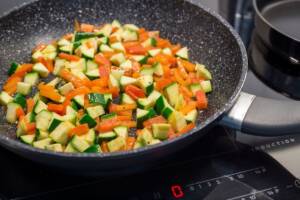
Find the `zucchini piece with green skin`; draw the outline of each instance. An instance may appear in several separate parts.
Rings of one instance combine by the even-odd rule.
[[[24,78],[24,82],[30,84],[32,86],[37,85],[37,84],[39,81],[39,76],[37,72],[29,72],[31,73],[27,73]]]
[[[113,37],[116,37],[117,41],[121,42],[122,40],[122,35],[124,31],[124,30],[121,26],[117,31],[110,35]]]
[[[152,68],[143,68],[140,70],[140,74],[143,76],[148,75],[152,76],[154,72],[154,69]]]
[[[59,51],[62,52],[69,54],[72,54],[73,52],[73,45],[71,42],[69,45],[59,46]]]
[[[97,44],[108,44],[109,40],[109,38],[107,37],[100,37],[102,38],[98,38],[97,42],[99,43]]]
[[[140,148],[144,146],[145,145],[141,144],[141,142],[135,142],[134,147],[132,148],[136,149]]]
[[[148,54],[152,57],[156,56],[157,54],[161,53],[161,49],[150,49],[152,50],[148,50]]]
[[[66,46],[71,44],[71,41],[68,40],[64,38],[63,38],[59,40],[58,39],[57,45],[60,46]]]
[[[115,127],[114,130],[114,131],[117,135],[126,139],[128,136],[128,127],[124,126],[117,126],[119,127]]]
[[[122,52],[125,53],[126,52],[125,48],[122,44],[121,42],[116,42],[110,45],[110,47],[116,51],[118,52]]]
[[[19,66],[19,64],[15,62],[12,62],[10,67],[8,71],[8,76],[11,76],[13,73],[14,75],[14,73],[17,69]]]
[[[103,106],[99,105],[91,107],[89,107],[86,109],[88,114],[94,119],[104,114],[105,114],[105,112]]]
[[[76,51],[78,50],[80,51],[82,56],[89,59],[93,59],[95,55],[96,51],[94,48],[89,48],[85,45],[81,45]]]
[[[60,125],[59,124],[63,121],[61,118],[55,117],[53,115],[53,117],[49,123],[48,127],[48,131],[51,132],[54,130],[55,130],[56,127]]]
[[[148,59],[148,56],[139,55],[130,56],[132,57],[132,58],[141,64],[146,64]]]
[[[72,145],[70,141],[64,150],[64,152],[70,153],[74,153],[78,152]]]
[[[83,152],[88,153],[101,153],[102,152],[101,149],[100,145],[96,144],[94,144],[92,145]]]
[[[121,69],[112,69],[111,71],[111,75],[115,77],[115,79],[119,81],[120,82],[121,77],[124,75],[125,71]]]
[[[34,140],[35,140],[35,135],[22,135],[21,137],[20,135],[20,140],[24,143],[30,145],[32,145]]]
[[[107,144],[109,152],[115,152],[120,150],[124,148],[126,144],[125,139],[122,137],[118,137],[108,142]]]
[[[111,119],[117,116],[117,114],[115,113],[108,113],[110,114],[106,114],[102,116],[101,115],[101,120],[104,120]]]
[[[40,76],[44,78],[48,76],[49,74],[49,72],[47,68],[41,63],[36,63],[35,65],[34,63],[33,70],[33,71],[37,72]]]
[[[157,124],[153,124],[152,127],[153,134],[154,138],[162,140],[168,139],[168,133],[171,127],[171,125],[166,123],[159,123]]]
[[[137,107],[143,109],[147,110],[152,107],[151,102],[147,99],[149,98],[138,98],[137,101]]]
[[[86,141],[85,140],[80,138],[79,136],[75,135],[70,142],[74,149],[75,148],[77,151],[82,152],[83,152],[90,147],[90,144]]]
[[[164,48],[162,51],[162,53],[168,55],[172,56],[172,52],[170,48]]]
[[[141,146],[146,146],[151,144],[152,140],[154,139],[152,134],[150,130],[146,128],[145,128],[140,132],[142,133],[138,136],[137,141],[141,143],[143,145]]]
[[[111,35],[112,31],[112,25],[110,24],[106,24],[95,34],[99,36],[104,36],[109,37]]]
[[[152,75],[145,75],[140,77],[139,77],[136,84],[143,89],[146,94],[148,95],[154,90],[153,77]]]
[[[97,124],[97,123],[89,114],[85,114],[79,121],[80,124],[84,124],[87,123],[90,129],[91,128],[92,128],[96,126]]]
[[[42,57],[46,59],[54,60],[57,55],[57,49],[54,45],[50,44],[51,45],[47,45],[42,51],[36,51],[32,56],[33,61],[37,61],[39,57]]]
[[[47,110],[43,110],[41,111],[37,114],[35,118],[36,120],[36,128],[43,131],[47,131],[49,126],[52,119],[53,114]]]
[[[178,101],[179,91],[179,87],[177,83],[173,83],[169,85],[164,89],[164,92],[169,103],[173,106],[175,106],[176,102]]]
[[[49,133],[45,131],[37,130],[36,133],[36,139],[39,140],[45,139],[49,137]]]
[[[82,107],[84,107],[84,95],[78,95],[74,97],[73,98],[73,99],[76,103]]]
[[[36,120],[36,116],[34,112],[30,112],[25,115],[26,119],[27,120],[29,121],[27,122],[35,122]]]
[[[45,110],[47,109],[47,105],[41,100],[37,100],[37,102],[35,104],[34,109],[33,109],[36,114],[38,114],[40,111]]]
[[[110,132],[100,133],[99,133],[98,137],[100,141],[109,141],[114,139],[118,136],[117,135],[114,131],[108,131]]]
[[[149,46],[155,47],[157,43],[156,39],[151,37],[152,38],[149,38],[141,44],[143,47],[151,47]]]
[[[181,58],[187,60],[189,59],[188,48],[186,47],[184,47],[180,49],[176,52],[175,56],[176,54],[176,56]]]
[[[95,33],[83,32],[77,32],[75,33],[74,42],[75,42],[85,39],[87,39],[95,37],[96,35]]]
[[[153,66],[152,66],[154,70],[154,74],[158,76],[163,76],[164,73],[163,68],[161,64],[157,62],[158,63],[153,64]]]
[[[127,61],[122,62],[119,67],[124,70],[126,71],[132,69],[133,66],[131,61],[129,60],[125,60]]]
[[[74,128],[74,125],[71,123],[67,121],[61,123],[50,133],[49,137],[54,141],[61,144],[65,145],[67,143],[68,139],[68,134],[71,129]]]
[[[114,50],[107,45],[105,44],[101,44],[99,47],[99,51],[102,52],[114,52]]]
[[[87,71],[92,71],[90,70],[98,69],[98,64],[91,60],[88,60],[86,64],[87,68]]]
[[[105,108],[107,106],[108,100],[105,99],[105,95],[103,94],[95,93],[92,93],[88,94],[89,103],[93,105],[101,105]]]
[[[197,72],[197,75],[204,78],[208,80],[211,80],[212,79],[212,75],[211,74],[204,65],[202,65],[198,63],[197,62],[195,67]]]
[[[121,36],[124,42],[130,41],[134,41],[138,40],[138,36],[137,32],[132,30],[126,29],[125,29],[122,34]]]
[[[161,114],[163,114],[161,115],[167,119],[170,117],[175,110],[170,106],[168,106],[164,108]]]
[[[196,95],[196,92],[200,90],[200,91],[204,91],[203,90],[200,83],[193,83],[195,84],[191,84],[189,87],[194,96]]]
[[[47,145],[45,147],[46,150],[57,152],[63,152],[63,146],[61,144],[57,143],[53,144]]]
[[[18,104],[23,108],[27,107],[26,106],[26,100],[25,96],[19,93],[17,93],[14,98],[13,102],[17,103]]]
[[[33,147],[41,149],[45,149],[46,146],[50,144],[51,144],[52,141],[51,138],[45,138],[45,139],[33,142]]]
[[[174,111],[168,119],[168,121],[172,126],[175,130],[176,131],[181,131],[187,124],[185,119],[182,113],[177,111]]]
[[[143,109],[149,109],[149,108],[154,106],[157,100],[161,95],[162,94],[154,90],[147,98],[142,98],[137,100],[137,106]]]
[[[196,109],[195,109],[191,111],[184,116],[185,120],[189,123],[195,123],[197,118],[198,113]]]
[[[170,106],[166,99],[161,95],[157,100],[155,104],[155,109],[158,114],[161,114],[164,108],[166,107],[170,107]]]
[[[63,69],[65,66],[66,60],[58,58],[55,58],[55,62],[53,72],[54,75],[58,75],[61,69]]]
[[[200,84],[202,88],[205,93],[208,93],[212,91],[212,85],[210,80],[205,80],[207,81],[201,81]]]
[[[2,105],[6,105],[11,102],[13,102],[13,97],[8,94],[7,92],[3,91],[1,91],[0,96],[0,104]]]
[[[92,80],[96,79],[100,77],[99,69],[92,69],[94,70],[90,70],[85,73],[88,77],[88,78]]]
[[[67,83],[60,87],[58,89],[61,94],[65,96],[66,94],[75,89],[74,88],[74,87],[72,83],[70,82],[68,83]]]
[[[65,62],[65,67],[67,68],[74,69],[78,70],[82,72],[86,71],[87,66],[86,59],[82,58],[78,61]]]
[[[122,76],[120,80],[120,85],[124,88],[128,85],[132,84],[136,84],[137,83],[137,79],[130,77],[126,76]]]
[[[121,104],[135,104],[135,102],[130,96],[125,93],[122,93],[121,96]]]
[[[23,95],[28,95],[31,91],[31,86],[32,88],[31,84],[23,82],[18,82],[17,85],[17,92]]]
[[[142,128],[143,126],[143,122],[155,116],[156,114],[154,110],[155,109],[145,110],[137,108],[136,112],[137,114],[136,113],[137,123],[137,128]]]
[[[93,145],[95,143],[96,139],[96,134],[94,129],[90,129],[86,134],[79,136],[80,138],[85,140],[86,141],[91,145]]]
[[[114,54],[110,59],[110,60],[114,65],[119,66],[120,66],[120,64],[126,61],[126,59],[123,53],[117,53],[119,54]]]

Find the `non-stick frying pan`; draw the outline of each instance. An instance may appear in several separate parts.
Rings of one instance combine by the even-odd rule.
[[[160,30],[162,35],[175,43],[180,43],[187,46],[191,49],[191,59],[207,65],[213,75],[213,84],[214,90],[209,96],[209,108],[200,114],[198,118],[199,124],[195,129],[180,137],[152,146],[127,152],[121,152],[110,154],[76,154],[56,153],[33,148],[16,140],[14,128],[6,122],[3,116],[0,121],[0,144],[15,153],[32,160],[71,172],[80,174],[87,173],[107,174],[131,172],[151,166],[158,160],[179,150],[205,134],[209,128],[221,120],[222,123],[228,126],[252,133],[263,135],[274,135],[295,133],[299,127],[300,117],[300,107],[282,102],[269,100],[242,93],[241,89],[247,73],[247,58],[245,49],[239,37],[225,20],[215,13],[196,2],[191,2],[180,0],[106,0],[99,1],[93,0],[58,0],[54,1],[40,0],[21,7],[14,10],[0,19],[0,51],[1,83],[5,82],[7,69],[11,61],[24,62],[29,60],[31,50],[37,43],[50,41],[64,34],[73,30],[74,19],[95,24],[110,22],[114,19],[118,19],[123,23],[133,23],[151,30]]]

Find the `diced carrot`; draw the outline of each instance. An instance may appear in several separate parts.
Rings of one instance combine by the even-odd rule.
[[[68,33],[64,35],[63,38],[67,40],[71,40],[73,38],[73,34],[72,33]]]
[[[180,60],[176,63],[178,63],[178,68],[176,69],[178,69],[181,76],[185,79],[188,77],[188,74],[185,69],[182,62]]]
[[[168,132],[168,138],[171,139],[178,137],[177,136],[173,128],[171,127]]]
[[[96,126],[96,130],[101,133],[101,132],[105,132],[112,131],[115,127],[119,125],[119,122],[115,119],[117,118],[112,118],[114,119],[103,120],[105,121],[100,122],[98,126]]]
[[[108,59],[104,56],[100,54],[97,54],[94,59],[95,59],[95,61],[98,65],[106,67],[111,67],[111,63],[109,59]]]
[[[14,73],[10,78],[17,77],[24,77],[26,73],[32,71],[33,65],[34,64],[22,64]]]
[[[180,72],[177,70],[179,69],[175,70],[174,75],[174,76],[176,80],[180,85],[185,86],[187,85],[185,81],[181,76]]]
[[[120,121],[130,121],[131,120],[131,116],[117,116],[117,120]]]
[[[151,58],[148,58],[147,63],[151,65],[152,65],[156,62],[154,58],[153,57],[149,57]]]
[[[132,110],[128,110],[126,111],[121,111],[117,112],[118,115],[123,116],[127,116],[131,118],[132,118]]]
[[[86,134],[89,130],[89,128],[88,124],[81,124],[73,128],[68,132],[68,136],[71,137],[74,135],[78,135],[78,136]]]
[[[200,90],[196,92],[197,108],[200,109],[206,109],[208,106],[208,102],[205,92],[204,92]]]
[[[124,104],[120,105],[111,103],[109,107],[109,109],[110,113],[124,111],[132,110],[136,109],[136,104]]]
[[[92,83],[93,86],[104,87],[108,87],[108,77],[101,77],[101,78],[93,80]]]
[[[181,45],[179,44],[175,45],[173,45],[170,47],[173,54],[175,54],[180,48],[181,50]]]
[[[33,49],[32,53],[33,51],[33,53],[37,51],[41,51],[46,48],[47,45],[45,44],[39,44]]]
[[[138,45],[128,47],[127,46],[126,51],[130,54],[145,55],[147,51],[146,50],[142,45],[138,44]]]
[[[145,94],[143,90],[133,85],[127,85],[125,88],[125,93],[127,94],[135,100],[139,98],[144,98],[145,96]]]
[[[38,60],[40,62],[47,68],[49,72],[52,72],[54,68],[53,64],[53,60],[47,59],[46,59],[43,57],[39,57]]]
[[[165,87],[173,82],[171,79],[166,78],[162,78],[162,79],[156,81],[156,89],[160,91],[165,88]]]
[[[132,150],[135,144],[136,140],[136,138],[134,137],[127,137],[126,142],[126,146],[125,150]]]
[[[121,121],[117,124],[121,126],[125,126],[129,128],[135,128],[137,124],[136,121]]]
[[[139,41],[142,42],[146,41],[149,37],[149,36],[148,32],[144,31],[146,30],[142,28],[143,29],[139,29],[138,33],[139,31]]]
[[[102,152],[106,153],[110,152],[109,151],[108,147],[107,142],[103,141],[101,144],[101,148]]]
[[[193,93],[186,87],[184,86],[180,86],[180,88],[179,88],[181,93],[185,96],[188,96],[189,98],[193,97]]]
[[[90,86],[90,81],[86,80],[83,80],[76,76],[66,69],[61,69],[59,75],[64,79],[67,81],[71,82],[76,88],[84,86]]]
[[[16,109],[16,115],[19,120],[22,116],[25,116],[24,110],[20,107]]]
[[[54,101],[58,101],[57,102],[61,99],[61,95],[56,91],[54,87],[50,85],[46,85],[42,83],[40,84],[39,84],[38,88],[40,92],[40,95],[50,99]]]
[[[184,128],[179,131],[179,134],[184,134],[190,131],[195,128],[195,124],[193,123],[189,123],[189,124],[184,127]]]
[[[182,59],[178,59],[179,61],[180,62],[181,62],[183,66],[186,70],[190,72],[194,72],[195,70],[195,64],[192,63],[188,61]]]
[[[113,98],[115,98],[119,96],[120,92],[119,88],[117,87],[113,87],[109,88],[109,93],[111,93]]]
[[[27,134],[34,134],[36,129],[36,124],[34,123],[27,123],[26,126],[26,130]]]
[[[11,95],[16,92],[17,88],[17,83],[22,81],[22,78],[20,77],[10,77],[6,82],[3,87],[3,90],[7,92],[7,93]]]
[[[82,23],[81,25],[80,23],[80,30],[83,32],[93,32],[94,28],[94,25]]]
[[[79,56],[67,54],[68,53],[59,53],[59,55],[58,56],[63,59],[65,59],[69,61],[79,61],[81,58]]]
[[[160,53],[158,54],[153,57],[157,63],[158,62],[161,63],[163,65],[171,64],[176,63],[177,59],[176,61],[176,58],[173,56],[168,55]]]
[[[181,109],[180,110],[181,113],[185,115],[189,113],[191,111],[197,108],[197,103],[193,101],[191,102],[190,102]]]
[[[52,112],[55,112],[62,115],[63,113],[64,115],[64,106],[62,104],[58,104],[48,103],[47,105],[47,109]]]
[[[169,78],[171,75],[170,65],[168,64],[164,64],[166,65],[162,65],[164,74],[163,75],[164,77]]]
[[[134,60],[130,60],[132,61],[132,70],[135,72],[139,72],[140,71],[140,67],[141,67],[140,63]]]
[[[112,29],[112,33],[116,32],[116,30],[117,32],[119,28],[117,27],[113,27]]]
[[[102,52],[103,56],[107,59],[109,59],[116,53],[114,52],[109,51],[106,51]]]
[[[31,112],[33,109],[35,103],[33,99],[32,98],[28,98],[26,101],[27,109],[27,113]]]
[[[141,76],[140,75],[139,72],[134,72],[132,75],[133,78],[137,78]]]
[[[160,38],[156,38],[157,43],[156,44],[157,47],[163,48],[170,47],[171,46],[171,42],[170,44],[169,40]]]
[[[166,123],[167,121],[164,117],[160,116],[155,116],[157,117],[154,117],[143,122],[143,126],[147,128],[149,128],[153,125],[151,124],[162,123]]]
[[[133,41],[129,41],[127,42],[123,42],[122,45],[123,45],[125,49],[129,48],[133,46],[139,45],[140,43],[141,42]]]
[[[109,39],[109,43],[111,44],[117,42],[118,42],[118,40],[116,36],[110,36]]]

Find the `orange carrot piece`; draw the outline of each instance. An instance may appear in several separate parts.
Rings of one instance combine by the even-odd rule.
[[[16,115],[19,120],[22,116],[25,116],[24,110],[20,107],[16,109]]]
[[[195,70],[195,64],[192,63],[188,61],[181,59],[178,60],[182,63],[182,64],[185,69],[189,72],[194,72]]]
[[[33,49],[32,53],[33,51],[33,53],[37,51],[41,51],[47,47],[47,45],[45,44],[39,44]]]
[[[50,99],[54,101],[59,101],[61,99],[61,95],[56,91],[54,87],[50,85],[46,85],[42,83],[40,85],[39,83],[38,90],[39,88],[40,95]]]
[[[185,96],[189,97],[189,98],[193,97],[193,94],[188,88],[184,86],[180,86],[180,88],[179,88],[181,93]]]
[[[62,69],[59,74],[61,77],[67,81],[71,82],[76,88],[84,86],[90,86],[90,81],[86,80],[83,80],[76,76],[66,69]]]
[[[79,56],[67,54],[68,53],[59,53],[59,55],[58,56],[63,59],[65,59],[69,61],[79,61],[81,58]]]
[[[145,48],[140,44],[132,46],[126,48],[126,51],[130,54],[145,55],[147,52]]]
[[[196,92],[196,96],[197,106],[198,109],[206,109],[208,106],[208,100],[206,96],[205,92],[204,92],[200,90]]]
[[[62,114],[60,115],[64,114],[64,106],[62,104],[58,104],[48,103],[47,105],[47,109],[52,112],[56,112],[58,114]]]
[[[108,77],[101,77],[101,78],[93,80],[94,81],[90,81],[92,82],[92,86],[104,87],[108,87],[108,82],[109,84]]]
[[[162,79],[156,81],[156,89],[160,91],[161,90],[163,89],[168,85],[174,82],[170,79],[166,78],[162,78]]]
[[[197,108],[197,103],[193,101],[190,102],[181,109],[180,110],[181,113],[185,115],[189,113],[191,111]]]
[[[86,134],[89,130],[89,128],[88,124],[81,124],[73,128],[69,131],[68,136],[71,137],[74,135],[78,135],[78,136]]]
[[[184,79],[182,78],[180,73],[178,69],[176,71],[175,69],[174,76],[176,80],[180,85],[185,86],[187,85]]]
[[[131,120],[131,116],[118,116],[116,117],[118,121],[130,121]]]
[[[111,103],[109,107],[109,109],[110,113],[124,111],[132,110],[136,109],[136,104],[125,104],[119,105]]]
[[[179,44],[175,45],[172,45],[171,48],[172,53],[175,54],[180,48],[181,50],[181,45]]]
[[[135,128],[137,124],[136,121],[121,121],[117,124],[121,126],[125,126],[129,128]]]
[[[118,42],[118,40],[116,36],[110,36],[109,39],[109,43],[111,44],[117,42]]]
[[[11,95],[12,94],[16,92],[17,88],[17,83],[22,81],[22,78],[20,77],[10,77],[6,82],[3,87],[3,90],[7,92],[7,93]]]
[[[160,116],[155,116],[157,117],[154,117],[143,122],[143,126],[147,128],[149,128],[153,125],[151,124],[162,123],[166,123],[167,121],[164,117]]]
[[[40,62],[47,68],[49,72],[52,72],[54,68],[53,64],[53,60],[42,58],[44,57],[39,57],[38,60]]]
[[[15,77],[24,77],[26,73],[32,71],[33,65],[34,64],[22,64],[14,73],[10,78]]]
[[[101,148],[102,152],[106,153],[110,152],[109,151],[108,147],[107,142],[103,141],[101,144]]]
[[[118,115],[123,116],[127,116],[131,118],[132,118],[132,110],[128,110],[126,111],[121,111],[117,112]]]
[[[195,128],[195,124],[193,123],[189,123],[189,124],[184,127],[184,128],[179,131],[179,134],[184,134],[190,131]]]
[[[135,144],[136,140],[136,138],[134,137],[127,137],[126,142],[126,146],[125,150],[132,150]]]
[[[94,30],[94,25],[82,23],[81,25],[80,23],[80,30],[83,32],[93,32]]]
[[[104,56],[100,54],[95,55],[95,59],[94,57],[96,63],[101,66],[107,67],[111,67],[111,63],[109,59],[108,59]]]
[[[27,113],[31,112],[33,109],[35,103],[33,99],[32,98],[28,98],[26,101],[27,109]]]
[[[157,47],[163,48],[170,47],[171,46],[171,42],[170,44],[169,40],[160,38],[156,38],[157,43],[156,44]]]
[[[36,129],[36,124],[34,123],[27,123],[26,126],[26,130],[27,134],[34,134]]]

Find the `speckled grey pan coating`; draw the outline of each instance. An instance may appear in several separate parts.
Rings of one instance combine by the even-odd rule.
[[[188,2],[181,0],[108,0],[99,1],[95,0],[41,0],[23,6],[2,17],[0,21],[0,54],[1,86],[6,78],[6,73],[11,61],[25,62],[30,60],[30,52],[35,45],[41,42],[47,42],[73,30],[74,19],[94,24],[99,24],[110,22],[114,19],[118,19],[123,23],[133,23],[151,30],[160,30],[162,36],[168,38],[173,42],[188,46],[191,50],[190,55],[193,61],[197,61],[206,65],[213,74],[213,93],[209,95],[209,108],[201,114],[198,120],[200,123],[197,128],[181,137],[161,144],[129,152],[123,152],[112,154],[72,154],[56,153],[35,149],[16,140],[14,132],[10,125],[6,124],[3,116],[0,120],[0,143],[7,148],[22,156],[42,163],[61,168],[67,168],[82,171],[88,169],[89,172],[104,173],[126,172],[138,169],[132,166],[146,166],[161,158],[182,148],[205,133],[207,128],[232,106],[238,95],[245,78],[247,67],[247,57],[243,46],[239,38],[226,21],[212,11],[200,5],[196,1]],[[4,116],[4,112],[0,113]]]

